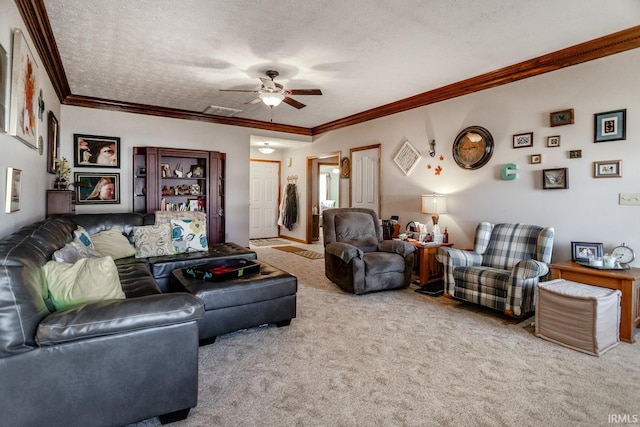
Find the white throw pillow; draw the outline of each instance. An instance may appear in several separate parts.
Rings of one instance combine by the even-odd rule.
[[[98,258],[103,256],[96,251],[84,245],[84,244],[78,237],[59,250],[54,252],[52,256],[52,259],[57,262],[75,263],[77,261],[83,258]]]
[[[116,265],[111,257],[102,258],[84,258],[72,264],[50,261],[43,267],[51,300],[56,310],[60,310],[87,302],[114,299],[126,299],[121,286]]]
[[[135,255],[135,249],[128,240],[122,233],[120,229],[116,227],[113,227],[108,230],[97,233],[91,236],[96,251],[97,251],[104,256],[110,256],[115,260],[128,257]]]

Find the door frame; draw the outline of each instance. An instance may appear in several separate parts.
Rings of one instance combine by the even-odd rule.
[[[319,160],[331,157],[336,157],[340,160],[342,152],[340,151],[333,152],[330,152],[318,154],[314,156],[306,156],[306,183],[307,181],[306,190],[306,224],[305,243],[310,244],[312,243],[313,222],[312,212],[312,208],[314,200],[312,196],[313,192],[313,177],[318,175],[318,171],[313,165],[314,160]],[[341,193],[339,197],[343,197]]]

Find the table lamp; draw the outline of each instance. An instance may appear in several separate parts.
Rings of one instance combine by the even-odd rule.
[[[447,214],[447,204],[446,206],[447,196],[443,195],[431,194],[433,195],[422,195],[421,198],[422,202],[421,207],[421,213],[426,214],[431,214],[433,223],[433,230],[434,240],[436,240],[435,236],[441,235],[442,234],[438,225],[439,214]]]

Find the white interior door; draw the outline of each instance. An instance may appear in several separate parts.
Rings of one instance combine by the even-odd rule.
[[[380,216],[380,189],[379,178],[380,146],[360,148],[356,148],[351,151],[351,207],[356,207],[372,209]]]
[[[279,176],[280,166],[279,162],[250,161],[250,239],[278,237],[278,231],[277,220],[278,214]]]

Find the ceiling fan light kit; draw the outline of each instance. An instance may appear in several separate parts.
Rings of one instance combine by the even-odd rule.
[[[282,93],[261,92],[260,94],[259,92],[259,97],[263,102],[265,104],[270,107],[274,107],[278,106],[282,102],[285,97]]]
[[[275,70],[267,70],[265,74],[268,78],[260,77],[261,83],[259,90],[222,89],[219,91],[234,92],[248,92],[257,93],[258,97],[244,104],[254,104],[261,101],[271,108],[278,106],[283,102],[295,108],[300,109],[305,107],[306,105],[288,96],[291,95],[323,95],[320,89],[286,89],[280,84],[275,82],[274,79],[279,76],[279,72]]]

